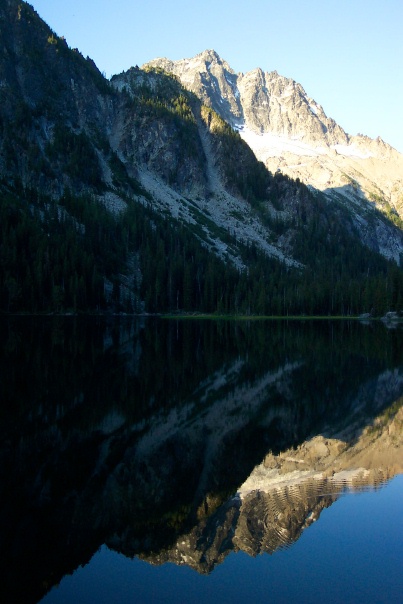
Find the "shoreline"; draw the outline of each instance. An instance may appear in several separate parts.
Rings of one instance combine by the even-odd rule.
[[[174,319],[179,320],[223,320],[246,321],[346,321],[358,321],[363,324],[367,324],[380,321],[385,324],[391,325],[403,323],[403,317],[395,316],[391,317],[386,315],[382,316],[373,316],[369,317],[346,315],[264,315],[222,314],[189,312],[167,313],[163,312],[157,313],[151,313],[103,312],[79,311],[81,312],[60,312],[38,313],[26,311],[19,312],[0,312],[0,318],[22,317],[51,318],[59,317],[68,318],[82,318],[86,317],[101,318],[160,318],[170,320]]]

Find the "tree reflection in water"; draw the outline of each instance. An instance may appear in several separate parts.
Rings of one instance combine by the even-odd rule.
[[[1,471],[1,554],[4,561],[3,601],[35,602],[65,575],[88,561],[103,543],[127,556],[136,556],[158,564],[167,561],[189,565],[202,573],[209,573],[232,551],[241,550],[253,555],[289,546],[339,495],[342,488],[380,484],[401,470],[403,368],[402,364],[403,332],[375,324],[365,326],[355,322],[227,321],[72,318],[8,318],[0,321]]]

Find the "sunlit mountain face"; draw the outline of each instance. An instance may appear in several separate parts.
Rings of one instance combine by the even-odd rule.
[[[375,205],[384,212],[391,211],[402,218],[402,176],[403,156],[380,138],[373,139],[361,134],[354,136],[345,132],[341,126],[325,113],[325,109],[315,100],[309,97],[301,84],[274,71],[268,73],[259,68],[246,73],[235,73],[227,62],[214,51],[208,49],[192,58],[173,61],[166,59],[154,59],[145,67],[158,67],[176,75],[185,87],[191,90],[235,128],[253,150],[260,161],[264,162],[272,172],[277,170],[325,192],[330,200],[342,199],[345,204],[355,206],[358,215],[360,206]]]

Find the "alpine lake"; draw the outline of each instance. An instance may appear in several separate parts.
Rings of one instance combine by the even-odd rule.
[[[403,324],[386,325],[379,321],[213,319],[145,317],[1,317],[0,322],[0,542],[2,566],[0,601],[8,604],[173,603],[342,603],[403,603]]]

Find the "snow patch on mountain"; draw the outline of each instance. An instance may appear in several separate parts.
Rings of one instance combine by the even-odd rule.
[[[325,153],[325,149],[320,147],[314,147],[304,142],[296,137],[291,138],[284,136],[267,132],[259,133],[245,126],[237,128],[241,137],[254,151],[256,155],[261,161],[265,161],[268,157],[279,157],[286,153],[292,153],[299,156],[305,156],[316,157]]]
[[[347,145],[336,144],[327,147],[323,146],[314,146],[303,141],[302,137],[289,137],[285,135],[274,134],[270,132],[257,132],[243,125],[237,125],[236,128],[239,132],[242,138],[254,151],[257,156],[261,161],[265,161],[271,157],[279,157],[286,153],[291,153],[298,156],[303,156],[316,157],[328,154],[335,150],[341,156],[363,159],[367,159],[375,155],[369,151],[362,151],[353,144]]]

